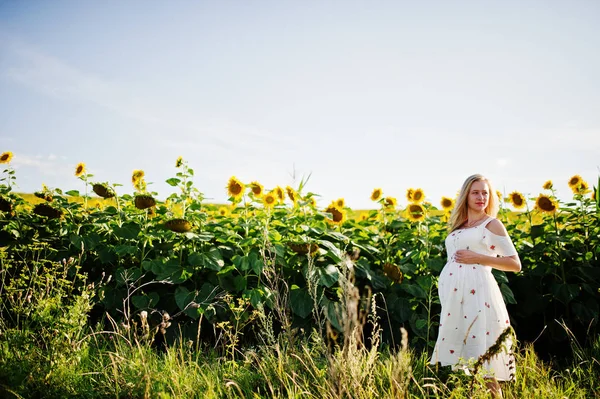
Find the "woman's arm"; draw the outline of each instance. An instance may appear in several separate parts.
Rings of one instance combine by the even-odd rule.
[[[455,255],[455,261],[459,263],[468,264],[482,264],[503,271],[519,272],[521,269],[521,263],[518,255],[507,256],[503,257],[490,256],[481,254],[468,250],[458,250]],[[509,236],[503,224],[498,220],[494,218],[485,228],[487,229],[492,233],[498,236]]]
[[[480,254],[470,250],[457,250],[455,256],[455,260],[457,263],[468,264],[479,264],[491,267],[502,271],[519,272],[521,269],[521,265],[519,257],[517,255],[504,257],[497,257]]]

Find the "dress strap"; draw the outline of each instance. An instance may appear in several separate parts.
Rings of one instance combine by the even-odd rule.
[[[484,222],[479,225],[484,227],[488,225],[490,221],[494,219],[494,217],[492,217],[488,215],[488,216]]]

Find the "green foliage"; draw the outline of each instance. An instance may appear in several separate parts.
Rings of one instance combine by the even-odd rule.
[[[27,288],[14,288],[26,282],[43,293],[49,283],[58,294],[45,298],[35,310],[3,295],[4,324],[22,331],[35,331],[36,325],[52,330],[47,323],[59,323],[51,328],[82,334],[82,324],[71,324],[63,312],[84,310],[74,306],[84,280],[74,278],[83,272],[97,287],[88,299],[95,304],[94,322],[111,318],[116,325],[130,325],[143,311],[148,314],[147,340],[165,329],[164,339],[172,343],[179,338],[194,340],[201,326],[204,342],[228,342],[228,359],[237,361],[242,343],[259,343],[267,325],[274,340],[280,332],[293,341],[300,331],[324,330],[328,325],[333,332],[346,334],[340,312],[348,268],[352,268],[353,282],[361,298],[371,295],[382,299],[374,311],[383,322],[381,327],[382,341],[395,346],[400,340],[400,326],[408,330],[412,347],[427,351],[434,344],[440,307],[436,282],[445,262],[446,215],[430,204],[423,204],[427,216],[416,222],[406,219],[406,214],[384,204],[360,218],[333,223],[332,214],[315,209],[309,202],[314,193],[303,194],[304,181],[297,190],[298,201],[265,209],[260,199],[248,192],[225,216],[203,202],[203,196],[193,183],[194,172],[184,160],[178,161],[175,176],[166,182],[177,191],[148,208],[140,209],[131,195],[117,195],[115,185],[101,183],[115,195],[94,206],[88,196],[89,172],[79,177],[85,186],[83,201],[70,201],[68,195],[81,196],[80,192],[44,189],[38,198],[47,202],[61,217],[52,217],[34,212],[30,204],[11,191],[16,177],[13,170],[7,168],[0,193],[11,209],[0,214],[0,245],[5,260],[10,260],[4,292],[27,292]],[[600,311],[600,229],[598,201],[579,191],[570,203],[561,203],[558,212],[546,214],[535,208],[519,213],[501,212],[500,216],[514,241],[523,263],[523,272],[516,274],[494,273],[507,304],[519,339],[532,341],[547,327],[541,339],[549,349],[568,342],[569,336],[557,321],[563,321],[579,342],[596,331]],[[70,264],[66,278],[34,281],[29,276],[47,276],[47,267]],[[62,280],[79,282],[59,295]],[[76,258],[77,271],[71,262],[61,260]],[[255,317],[258,310],[264,317]]]

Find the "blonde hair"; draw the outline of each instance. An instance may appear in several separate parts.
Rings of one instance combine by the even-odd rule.
[[[468,214],[468,197],[471,187],[474,182],[481,181],[486,183],[488,187],[488,204],[484,211],[488,216],[496,217],[499,209],[499,205],[497,196],[489,180],[481,174],[475,174],[468,177],[463,184],[457,199],[456,204],[449,220],[448,230],[451,232],[455,230],[459,227],[467,220]]]

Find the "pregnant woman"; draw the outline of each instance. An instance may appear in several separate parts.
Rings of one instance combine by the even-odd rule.
[[[467,178],[462,187],[449,223],[449,233],[445,241],[448,257],[448,261],[440,274],[438,289],[442,310],[440,320],[439,334],[431,360],[431,364],[452,365],[454,369],[460,368],[467,369],[467,364],[476,360],[487,351],[510,324],[509,316],[498,285],[492,273],[492,269],[516,272],[520,271],[521,265],[517,252],[503,224],[496,218],[498,207],[498,199],[488,179],[481,175],[477,174]],[[498,381],[513,380],[515,373],[514,357],[508,350],[513,342],[507,338],[504,350],[482,364],[487,380],[487,386],[494,397],[501,397],[501,390]]]

